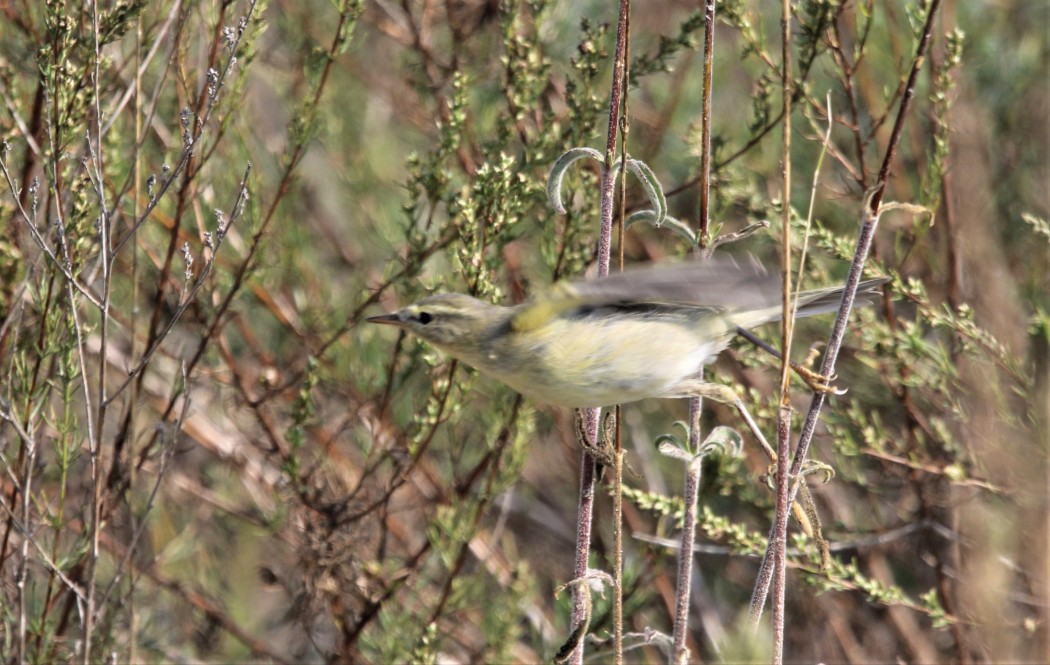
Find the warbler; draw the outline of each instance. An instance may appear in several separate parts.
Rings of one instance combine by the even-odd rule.
[[[455,293],[432,295],[392,313],[368,318],[368,322],[393,325],[415,334],[441,350],[539,402],[578,408],[609,406],[650,398],[672,398],[706,395],[730,402],[726,389],[696,379],[699,369],[726,348],[739,327],[747,329],[782,318],[780,280],[757,264],[711,260],[657,265],[618,272],[602,278],[560,283],[516,306],[500,306]],[[837,310],[844,286],[805,291],[798,296],[798,317]],[[858,297],[869,296],[886,278],[861,282]]]

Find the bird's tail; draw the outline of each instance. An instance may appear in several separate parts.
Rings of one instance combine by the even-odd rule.
[[[844,286],[838,286],[806,291],[799,295],[797,317],[803,317],[837,311],[841,302]],[[884,277],[864,281],[859,284],[856,295],[855,305],[870,305],[879,294],[876,288],[888,282],[889,278]],[[777,315],[773,320],[781,320],[780,311]]]
[[[798,296],[797,318],[837,311],[841,302],[844,286],[838,286],[806,291]],[[734,324],[746,330],[765,323],[782,320],[782,305],[777,305],[755,309],[743,309],[733,316]],[[889,281],[889,278],[877,278],[861,282],[858,287],[855,305],[869,305],[878,294],[876,288]]]

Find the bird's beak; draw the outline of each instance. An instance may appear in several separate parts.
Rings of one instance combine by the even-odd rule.
[[[391,325],[400,325],[401,319],[397,313],[392,313],[383,315],[370,317],[366,319],[367,322]]]

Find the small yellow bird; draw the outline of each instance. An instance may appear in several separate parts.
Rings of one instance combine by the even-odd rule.
[[[434,346],[538,402],[578,408],[609,406],[649,398],[672,398],[704,395],[727,401],[727,389],[697,380],[697,371],[725,348],[740,326],[746,329],[782,318],[779,279],[756,264],[707,259],[701,262],[688,262],[631,269],[602,278],[555,284],[547,291],[513,307],[493,305],[462,294],[435,294],[390,314],[368,318],[369,322],[394,325],[416,334]],[[798,299],[798,317],[837,310],[842,294],[842,286],[803,292]],[[870,297],[887,278],[861,282],[858,297]]]

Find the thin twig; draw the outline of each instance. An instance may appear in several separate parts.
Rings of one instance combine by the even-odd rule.
[[[687,664],[690,654],[687,644],[691,593],[693,560],[692,547],[695,543],[697,521],[697,508],[702,468],[702,459],[698,457],[686,465],[683,494],[684,507],[677,565],[675,600],[675,611],[672,636],[672,662],[678,664]],[[689,450],[694,454],[698,454],[701,444],[700,422],[702,402],[701,397],[691,397],[689,401]]]
[[[99,540],[101,529],[102,482],[101,449],[107,411],[106,385],[108,374],[107,350],[109,342],[112,265],[110,261],[111,221],[106,202],[103,160],[101,94],[99,77],[101,56],[98,0],[91,4],[93,47],[93,55],[91,76],[96,145],[92,147],[90,130],[86,137],[89,167],[85,169],[94,187],[99,208],[98,223],[100,262],[102,269],[102,286],[100,315],[100,346],[97,383],[97,409],[89,399],[85,402],[85,410],[95,410],[95,446],[91,452],[91,479],[92,493],[88,571],[86,583],[88,596],[84,622],[83,663],[89,665],[91,660],[96,590],[97,567],[99,555]]]
[[[687,662],[689,657],[688,641],[689,611],[691,594],[693,557],[690,549],[695,542],[696,532],[696,515],[702,466],[698,463],[687,465],[683,495],[685,504],[675,592],[675,612],[672,634],[672,660],[677,663]],[[705,0],[704,52],[702,84],[701,137],[701,170],[699,176],[699,216],[698,245],[702,253],[709,248],[711,152],[711,116],[713,89],[713,60],[715,9],[715,0]],[[689,448],[694,454],[699,451],[703,437],[700,425],[702,409],[702,397],[694,396],[689,399]],[[703,382],[704,366],[698,369],[697,379]]]
[[[903,539],[917,532],[928,530],[945,539],[953,542],[959,540],[959,534],[943,524],[929,519],[923,519],[918,521],[867,536],[845,541],[829,542],[829,550],[833,552],[847,552],[884,546]],[[719,545],[708,543],[698,543],[693,545],[692,552],[720,556],[729,556],[758,559],[760,555],[744,552],[739,552],[729,545]],[[631,537],[641,541],[676,550],[680,548],[680,541],[670,538],[664,538],[641,532],[634,532]],[[796,557],[805,554],[804,549],[790,548],[788,554]],[[796,568],[805,568],[805,566],[798,564],[790,564]]]
[[[707,249],[709,241],[710,205],[711,145],[711,126],[713,79],[713,56],[715,5],[715,0],[705,0],[705,17],[701,121],[701,168],[699,176],[699,246],[701,250]]]
[[[65,261],[61,259],[45,240],[28,212],[24,209],[19,196],[21,190],[14,182],[9,172],[4,156],[7,151],[7,145],[5,141],[0,148],[0,171],[2,171],[19,213],[19,217],[24,223],[37,247],[42,250],[51,262],[86,300],[98,309],[102,306],[100,300],[78,281]]]
[[[613,482],[614,545],[613,562],[613,652],[615,665],[623,665],[623,498],[622,494],[624,455],[622,440],[622,406],[615,405],[615,430]],[[624,46],[622,82],[623,88],[623,104],[620,122],[620,164],[625,166],[620,169],[619,228],[617,248],[619,255],[619,271],[624,270],[624,237],[627,212],[626,194],[627,188],[628,156],[627,147],[630,124],[629,108],[630,54],[630,0],[626,0],[627,7],[624,31]]]
[[[118,397],[127,386],[143,372],[156,352],[185,312],[196,300],[196,296],[207,280],[215,261],[216,256],[230,228],[240,216],[248,196],[248,180],[253,166],[249,163],[245,169],[238,194],[232,206],[228,221],[224,222],[220,220],[220,226],[215,235],[215,243],[211,254],[187,293],[181,298],[178,306],[159,335],[155,335],[155,340],[143,354],[136,365],[128,371],[126,378],[114,390],[106,401],[107,404]]]
[[[134,237],[139,229],[150,216],[165,194],[188,164],[201,140],[218,100],[218,95],[237,61],[236,54],[242,40],[245,30],[239,29],[234,31],[235,38],[229,43],[229,56],[221,72],[210,71],[207,80],[202,86],[200,98],[204,113],[196,119],[192,134],[187,130],[184,135],[183,148],[175,165],[162,181],[160,187],[150,201],[146,208],[120,240],[114,244],[111,254],[114,258],[129,240]],[[247,25],[253,15],[258,0],[252,0],[242,20],[243,25]]]
[[[156,501],[159,490],[163,482],[178,441],[178,434],[182,431],[185,419],[191,409],[191,389],[188,382],[184,363],[182,367],[183,395],[183,408],[177,420],[168,430],[170,436],[168,445],[161,450],[160,461],[150,493],[142,510],[141,519],[126,545],[125,554],[116,567],[113,576],[99,601],[100,605],[105,604],[109,597],[120,581],[132,555],[135,553],[137,545],[149,523],[147,517],[151,513]]]
[[[782,162],[782,216],[781,245],[782,255],[780,264],[782,297],[781,338],[782,357],[781,363],[780,402],[778,413],[776,483],[776,500],[772,542],[774,599],[773,604],[773,661],[775,665],[783,663],[784,655],[787,529],[790,507],[788,466],[786,462],[790,453],[791,422],[790,385],[790,362],[794,319],[791,305],[791,190],[792,182],[791,159],[791,106],[792,90],[791,67],[791,0],[782,0],[781,33],[781,86],[783,123]]]

